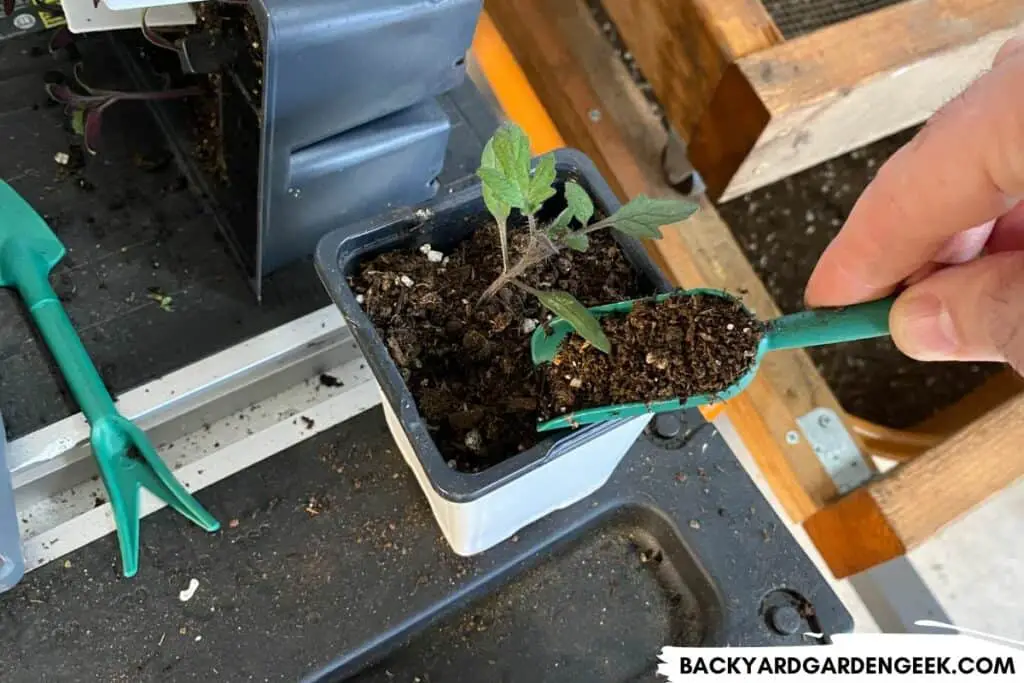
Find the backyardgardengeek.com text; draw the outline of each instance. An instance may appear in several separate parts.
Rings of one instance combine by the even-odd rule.
[[[769,657],[747,656],[685,656],[680,659],[678,673],[688,675],[915,675],[982,675],[1015,676],[1017,672],[1014,657],[969,657],[923,656],[903,657],[873,656]]]

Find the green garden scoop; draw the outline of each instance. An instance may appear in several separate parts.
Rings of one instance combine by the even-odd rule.
[[[588,408],[539,423],[537,429],[542,432],[652,413],[676,411],[729,400],[744,391],[755,376],[763,356],[770,351],[803,348],[868,339],[889,335],[889,313],[895,299],[885,299],[841,308],[812,310],[779,317],[765,324],[765,331],[750,369],[736,382],[723,391],[713,394],[705,394],[654,401]],[[560,317],[547,324],[538,326],[531,337],[532,363],[539,365],[553,360],[562,342],[574,331],[570,324]],[[698,294],[716,296],[733,301],[739,300],[723,291],[711,289],[677,290],[645,299],[631,300],[594,307],[587,309],[599,319],[612,314],[622,315],[630,312],[637,301],[661,301],[674,296]]]
[[[139,557],[139,488],[144,487],[201,528],[211,532],[219,530],[219,523],[188,492],[159,457],[143,431],[119,413],[49,282],[49,272],[65,255],[64,246],[39,215],[8,185],[0,180],[0,286],[16,289],[46,342],[70,389],[91,427],[90,444],[109,497],[117,529],[124,576],[131,577],[137,573]]]

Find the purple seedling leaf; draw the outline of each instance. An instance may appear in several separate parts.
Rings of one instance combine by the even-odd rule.
[[[141,30],[146,40],[155,46],[179,53],[181,52],[180,48],[174,43],[158,32],[152,29],[147,23],[148,7],[143,12],[141,23]]]
[[[3,11],[5,16],[9,16],[13,14],[14,8],[15,0],[3,0]]]
[[[83,133],[83,144],[85,149],[89,154],[96,155],[102,127],[102,115],[105,108],[117,100],[111,100],[108,104],[95,109],[89,110],[85,113],[85,117]]]
[[[74,35],[66,26],[62,26],[53,33],[50,39],[48,47],[50,53],[54,54],[61,50],[65,49],[74,43]]]

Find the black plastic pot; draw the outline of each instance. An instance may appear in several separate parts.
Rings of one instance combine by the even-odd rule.
[[[531,522],[583,498],[602,486],[649,421],[649,416],[609,422],[571,431],[556,433],[529,450],[516,454],[483,472],[468,474],[450,468],[434,443],[410,393],[384,343],[348,285],[348,278],[362,261],[388,251],[411,249],[428,243],[445,252],[469,236],[484,221],[472,220],[487,213],[478,179],[472,177],[459,182],[435,200],[417,210],[408,209],[338,229],[320,240],[315,261],[321,278],[349,326],[381,388],[385,412],[394,437],[427,496],[445,536],[456,552],[463,555],[476,554],[506,539]],[[574,149],[555,152],[559,180],[574,179],[589,192],[599,213],[611,214],[620,204],[591,161]],[[637,240],[616,233],[615,238],[649,292],[669,290],[670,286]]]

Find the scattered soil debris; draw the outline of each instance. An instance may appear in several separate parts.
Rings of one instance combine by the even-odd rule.
[[[314,495],[309,497],[308,501],[303,510],[311,517],[315,517],[327,509],[326,501]]]
[[[529,347],[530,337],[522,325],[526,319],[545,321],[551,317],[535,298],[509,286],[485,304],[475,305],[481,294],[500,273],[502,262],[497,229],[489,224],[453,248],[446,246],[448,264],[431,263],[417,250],[387,252],[365,262],[350,282],[404,377],[443,457],[461,471],[478,472],[536,444],[540,439],[536,429],[544,387],[543,372],[533,367]],[[570,292],[585,305],[591,306],[650,294],[642,290],[635,274],[611,235],[596,232],[586,253],[567,251],[532,268],[522,279],[539,290],[556,289]],[[514,258],[526,247],[526,234],[513,229],[510,241]],[[400,283],[403,276],[415,283],[411,288]]]
[[[153,288],[149,288],[147,296],[151,299],[158,303],[161,309],[167,312],[173,312],[173,298],[165,293],[160,288],[154,287]]]
[[[322,386],[331,388],[344,386],[344,382],[332,375],[325,373],[319,376],[319,381]]]
[[[545,369],[549,385],[550,403],[544,406],[543,414],[547,418],[585,408],[718,393],[735,383],[751,368],[765,331],[762,323],[748,313],[740,302],[711,295],[698,294],[673,297],[659,303],[640,302],[626,315],[602,319],[602,325],[611,343],[611,354],[604,354],[574,333],[564,341],[557,357]]]
[[[308,429],[313,429],[315,425],[315,421],[307,416],[301,416],[300,420],[301,419],[304,425]]]

